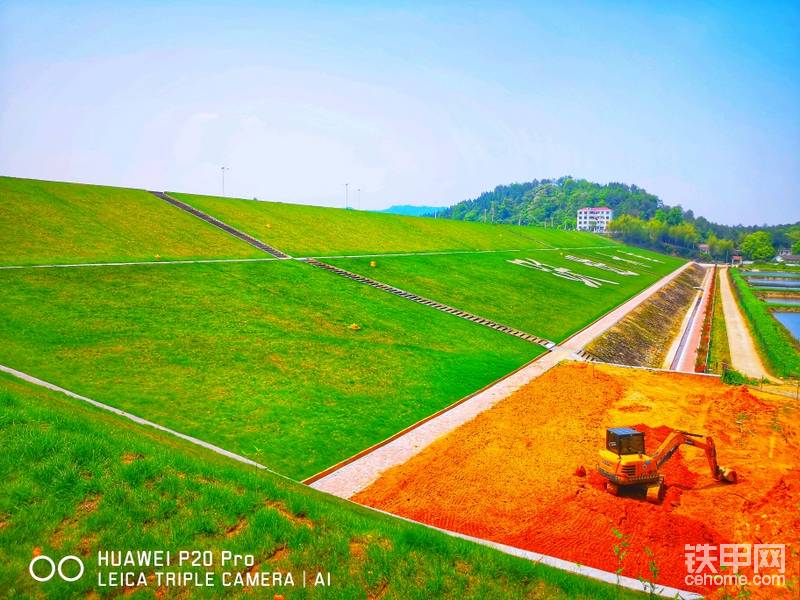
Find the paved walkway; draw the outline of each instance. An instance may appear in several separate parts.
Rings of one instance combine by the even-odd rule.
[[[723,267],[720,271],[720,290],[723,310],[726,326],[732,365],[734,369],[750,377],[759,379],[770,377],[761,360],[756,349],[746,322],[740,310],[732,290],[727,267]]]
[[[435,417],[410,428],[400,435],[392,438],[307,480],[311,487],[344,498],[349,498],[372,483],[387,469],[407,461],[437,439],[477,416],[565,359],[572,358],[590,342],[604,333],[688,267],[689,262],[577,333],[547,353],[492,386],[445,410]]]

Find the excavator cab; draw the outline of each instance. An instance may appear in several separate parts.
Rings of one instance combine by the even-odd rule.
[[[644,433],[628,427],[607,428],[606,437],[606,449],[618,455],[639,454],[644,454]]]
[[[621,488],[628,490],[646,488],[646,495],[649,501],[657,502],[660,498],[662,479],[652,458],[645,454],[645,440],[644,433],[629,427],[615,427],[606,429],[606,447],[599,454],[598,472],[607,479],[606,488],[611,494],[616,495],[620,493]]]

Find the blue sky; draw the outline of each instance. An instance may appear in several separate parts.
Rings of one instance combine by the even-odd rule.
[[[360,187],[362,208],[379,208],[398,203],[445,205],[476,195],[499,184],[568,174],[593,180],[631,182],[720,223],[774,223],[800,221],[800,2],[406,3],[184,3],[0,2],[0,174],[216,194],[220,193],[220,164],[228,165],[227,195],[342,206],[345,182],[349,182],[353,204]]]

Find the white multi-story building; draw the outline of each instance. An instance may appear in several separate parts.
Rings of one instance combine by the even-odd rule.
[[[599,233],[605,233],[609,222],[613,219],[613,210],[607,207],[588,207],[577,210],[577,230],[588,231]]]

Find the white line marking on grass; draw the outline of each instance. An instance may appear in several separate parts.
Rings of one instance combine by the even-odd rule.
[[[286,260],[277,258],[252,258],[248,259],[208,259],[186,260],[150,261],[115,262],[105,263],[90,263],[56,264],[18,265],[12,265],[0,266],[0,270],[25,269],[66,268],[97,267],[108,267],[154,265],[171,265],[194,264],[263,262]]]
[[[301,257],[294,256],[294,260],[303,260],[303,258],[326,259],[354,258],[395,257],[430,256],[472,254],[487,254],[498,253],[527,252],[569,250],[584,250],[608,248],[614,248],[617,246],[586,246],[584,247],[539,247],[524,249],[484,250],[439,251],[394,253],[376,253],[372,254],[309,256]]]
[[[555,557],[529,551],[439,528],[420,522],[345,499],[348,504],[394,519],[400,520],[456,538],[471,542],[529,561],[539,563],[555,569],[594,579],[633,590],[649,592],[644,583],[635,579],[615,574],[598,569],[581,565]],[[246,465],[262,470],[294,484],[300,483],[263,465],[217,446],[142,418],[122,410],[91,399],[4,365],[0,365],[0,370],[21,380],[57,392],[107,411],[144,426],[150,427]],[[694,600],[702,597],[699,595],[674,588],[658,585],[653,591],[658,595],[686,600]]]
[[[78,394],[15,369],[0,364],[0,370],[26,382],[60,393],[123,417],[141,425],[153,428],[168,434],[174,436],[211,451],[244,464],[268,471],[292,481],[291,479],[273,471],[267,467],[249,459],[202,440],[179,432],[114,407]]]
[[[157,265],[209,264],[220,263],[237,263],[282,261],[286,260],[275,257],[267,258],[211,259],[169,260],[78,263],[20,265],[0,265],[1,270],[98,267],[142,266]],[[528,252],[567,250],[588,250],[602,248],[609,248],[613,246],[590,246],[588,247],[538,248],[525,249],[462,251],[418,252],[400,253],[386,253],[347,255],[313,256],[293,257],[288,260],[303,261],[308,258],[323,259],[356,258],[427,256],[447,255]]]

